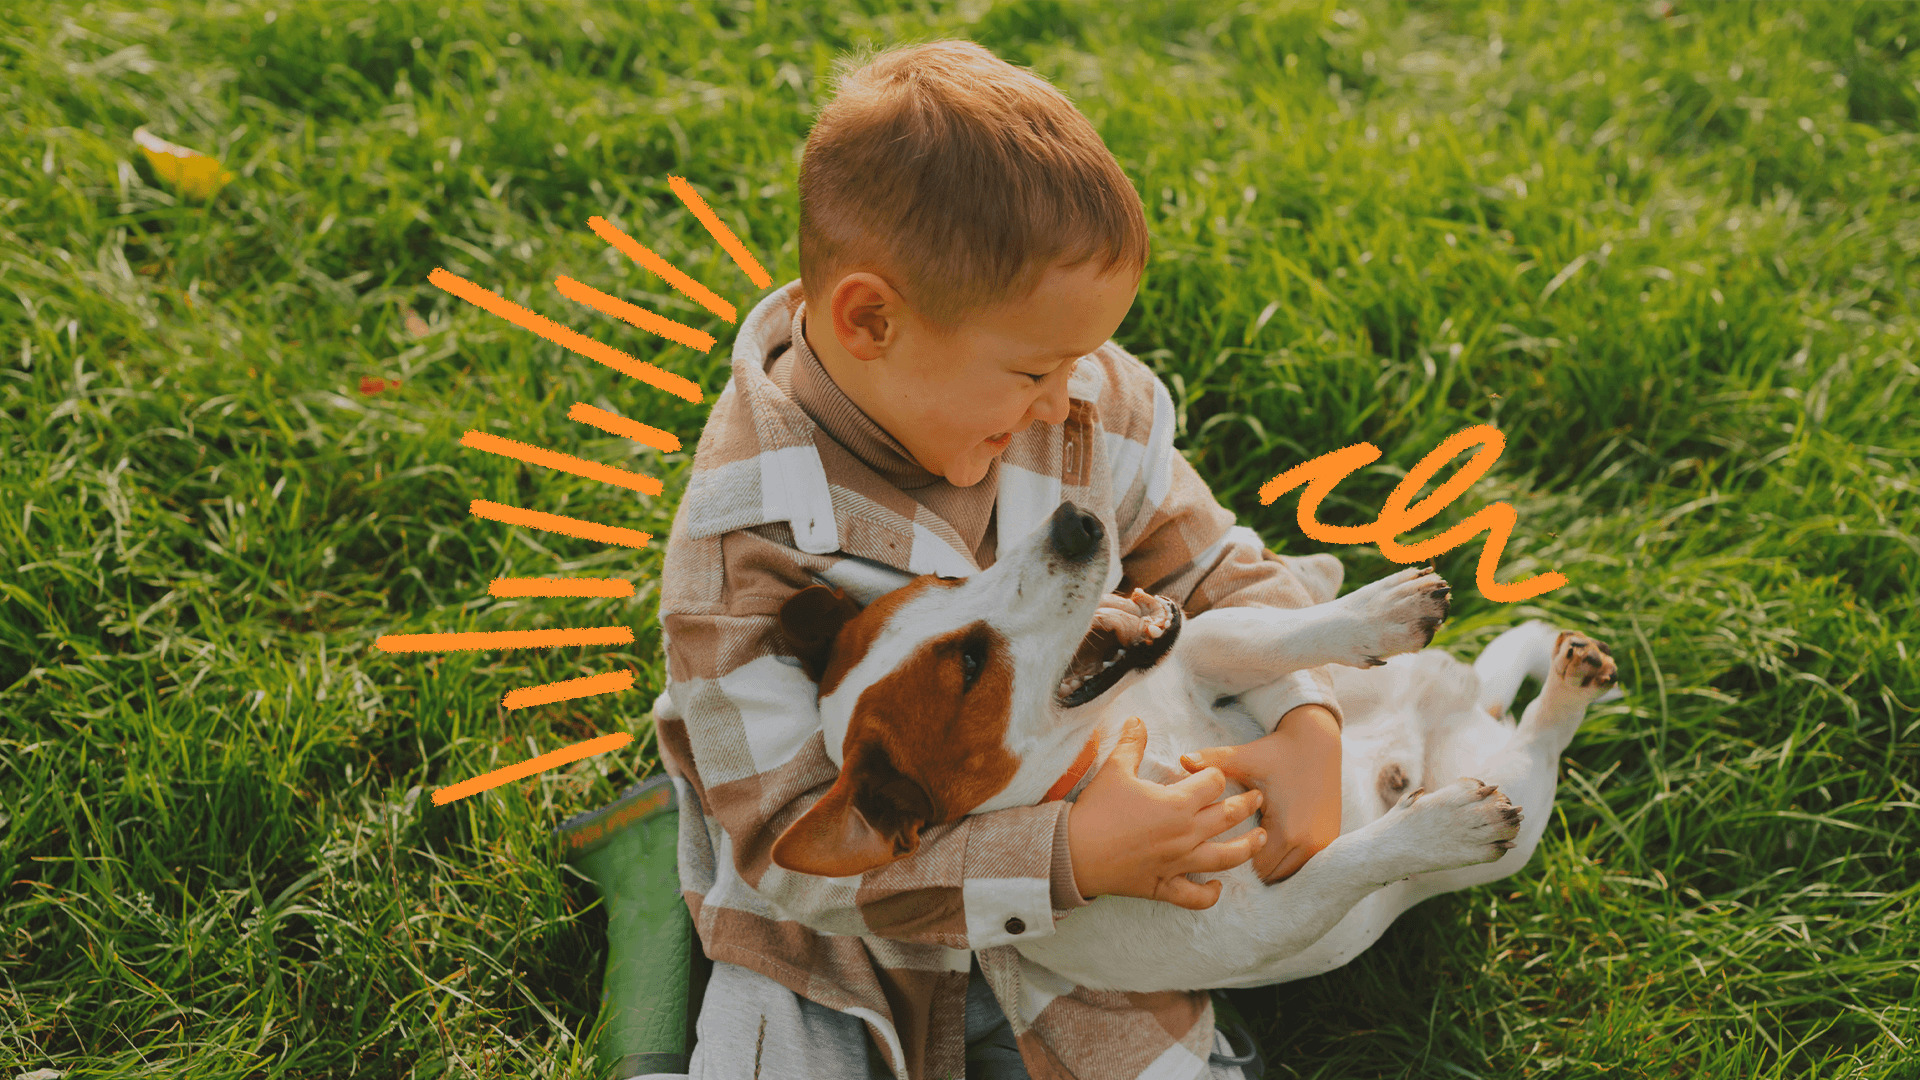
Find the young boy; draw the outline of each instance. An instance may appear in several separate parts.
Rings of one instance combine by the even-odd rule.
[[[818,721],[817,694],[776,627],[782,601],[813,582],[895,586],[920,573],[975,573],[1067,499],[1099,516],[1117,543],[1109,587],[1172,595],[1192,614],[1226,604],[1307,605],[1302,581],[1223,508],[1173,447],[1173,402],[1151,370],[1109,340],[1132,304],[1149,249],[1140,198],[1090,125],[1054,87],[970,42],[946,41],[886,51],[842,75],[809,136],[801,171],[800,278],[762,299],[739,328],[731,380],[713,406],[667,546],[660,601],[669,682],[656,713],[661,757],[682,799],[678,871],[713,973],[697,1025],[694,1077],[1074,1077],[1090,1080],[1235,1076],[1205,992],[1137,994],[1085,990],[1024,961],[1012,943],[1040,936],[1098,894],[1143,896],[1203,909],[1219,894],[1183,877],[1248,860],[1270,881],[1286,876],[1339,833],[1339,715],[1323,674],[1304,675],[1247,704],[1273,733],[1244,747],[1209,750],[1193,777],[1164,787],[1109,767],[1077,799],[981,814],[926,831],[914,856],[854,879],[813,878],[771,864],[771,845],[836,779]],[[1208,839],[1264,800],[1264,826],[1229,844]],[[1255,789],[1220,804],[1225,774]]]

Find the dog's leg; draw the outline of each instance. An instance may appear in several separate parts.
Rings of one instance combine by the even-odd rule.
[[[1560,758],[1596,698],[1620,696],[1615,684],[1616,668],[1604,645],[1584,635],[1562,632],[1542,651],[1548,671],[1541,694],[1529,704],[1510,740],[1475,771],[1487,783],[1496,786],[1523,811],[1524,819],[1512,852],[1496,866],[1474,866],[1423,875],[1412,882],[1406,906],[1438,893],[1490,882],[1511,874],[1525,865],[1544,833],[1556,791]]]
[[[1558,634],[1557,629],[1543,621],[1535,620],[1506,630],[1491,641],[1472,665],[1480,683],[1478,702],[1482,710],[1497,719],[1508,713],[1522,683],[1530,677],[1544,685],[1550,675],[1553,656],[1552,645]]]
[[[1276,680],[1290,672],[1332,664],[1360,667],[1379,666],[1387,657],[1417,650],[1426,646],[1449,609],[1450,587],[1428,567],[1405,569],[1330,602],[1300,609],[1245,607],[1214,609],[1191,618],[1182,631],[1181,654],[1195,680],[1218,694],[1235,695]]]
[[[1331,930],[1368,895],[1417,874],[1457,868],[1469,871],[1504,862],[1522,823],[1518,812],[1497,788],[1464,777],[1436,790],[1411,791],[1383,817],[1334,841],[1283,882],[1262,888],[1264,895],[1249,899],[1264,913],[1252,934],[1265,953],[1278,959],[1300,953]]]
[[[1019,946],[1027,958],[1091,988],[1145,991],[1221,986],[1247,975],[1257,976],[1284,968],[1288,958],[1316,943],[1372,894],[1415,873],[1501,860],[1519,828],[1519,819],[1510,803],[1494,788],[1464,778],[1433,791],[1414,791],[1378,820],[1336,839],[1285,880],[1268,887],[1246,874],[1229,874],[1221,898],[1209,909],[1191,912],[1154,900],[1109,895],[1058,924],[1056,933]],[[1275,981],[1269,973],[1253,982]]]
[[[1600,646],[1580,636],[1562,634],[1541,622],[1503,633],[1488,650],[1499,666],[1493,670],[1481,669],[1482,678],[1509,676],[1509,686],[1516,689],[1530,669],[1536,669],[1544,688],[1511,735],[1482,761],[1469,766],[1473,774],[1507,795],[1524,813],[1511,850],[1497,861],[1417,874],[1366,894],[1331,929],[1305,949],[1278,962],[1250,970],[1246,976],[1222,987],[1258,985],[1314,977],[1342,966],[1376,942],[1396,918],[1422,900],[1441,893],[1497,880],[1524,868],[1544,833],[1556,787],[1559,759],[1593,701],[1613,698],[1621,692],[1610,683],[1614,669]],[[1484,720],[1474,728],[1485,732]]]

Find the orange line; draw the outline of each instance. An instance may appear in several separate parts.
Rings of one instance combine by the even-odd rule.
[[[470,503],[470,511],[474,516],[604,543],[637,548],[649,546],[650,534],[559,515],[550,514],[476,499]]]
[[[633,640],[632,628],[625,626],[607,626],[540,630],[383,635],[376,639],[375,647],[387,653],[539,648],[584,645],[616,645],[631,644]]]
[[[633,738],[631,734],[623,732],[595,738],[509,766],[491,771],[480,776],[435,790],[432,796],[433,804],[440,806],[584,758],[611,751],[629,744]]]
[[[638,328],[703,352],[711,350],[717,340],[712,336],[682,323],[660,316],[563,275],[555,279],[556,287],[563,296],[630,323]]]
[[[684,274],[661,257],[637,242],[602,217],[596,215],[588,219],[589,227],[605,241],[639,264],[662,278],[683,294],[731,324],[737,321],[736,309],[716,294]]]
[[[628,438],[663,451],[671,452],[680,450],[682,445],[678,437],[670,433],[586,404],[576,402],[567,414],[570,419],[597,427],[612,434]]]
[[[699,387],[691,381],[589,338],[437,266],[429,275],[430,282],[450,293],[568,349],[691,402],[698,403],[703,400]]]
[[[623,691],[631,688],[635,678],[633,671],[616,671],[593,676],[516,689],[504,695],[503,706],[511,710],[547,704],[555,702]]]
[[[581,578],[569,579],[526,578],[497,578],[490,583],[489,594],[495,597],[630,597],[635,589],[629,580]]]
[[[486,452],[570,473],[650,495],[659,495],[664,488],[658,479],[615,467],[589,461],[572,455],[561,453],[476,430],[468,430],[459,444]]]
[[[737,237],[727,227],[683,177],[669,176],[669,182],[672,190],[759,288],[765,288],[771,284],[772,279]]]

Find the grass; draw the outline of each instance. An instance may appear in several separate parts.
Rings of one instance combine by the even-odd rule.
[[[1540,615],[1610,640],[1634,694],[1595,712],[1569,751],[1552,828],[1528,868],[1496,886],[1429,900],[1349,966],[1322,978],[1233,995],[1280,1076],[1912,1077],[1920,1050],[1917,663],[1920,16],[1912,5],[967,4],[379,5],[168,3],[26,6],[0,35],[0,353],[0,777],[0,1063],[82,1077],[586,1076],[605,926],[590,889],[555,865],[546,830],[655,768],[647,711],[661,681],[653,548],[613,549],[468,518],[475,496],[666,534],[690,456],[643,450],[564,419],[579,400],[694,438],[706,409],[638,386],[428,286],[439,265],[719,392],[733,330],[594,239],[585,218],[601,212],[743,309],[760,296],[667,190],[668,173],[687,176],[781,283],[796,276],[796,157],[834,56],[860,43],[967,35],[1052,79],[1081,105],[1144,194],[1155,246],[1142,293],[1117,338],[1164,373],[1178,401],[1186,451],[1226,504],[1283,551],[1319,550],[1257,486],[1298,460],[1366,439],[1385,452],[1322,508],[1339,525],[1369,521],[1398,477],[1451,432],[1493,422],[1509,442],[1493,473],[1435,525],[1504,498],[1521,512],[1500,579],[1559,568],[1573,583],[1534,602],[1496,606],[1470,588],[1477,543],[1442,558],[1458,604],[1440,644],[1469,652],[1511,620]],[[379,633],[632,624],[631,649],[390,657],[370,647]],[[461,449],[470,427],[629,466],[667,482],[654,499]],[[635,746],[439,809],[427,791],[596,733],[627,730]],[[703,357],[590,314],[551,291],[562,272],[702,328],[722,342]],[[138,125],[221,156],[238,177],[209,205],[176,200],[129,141]],[[490,600],[488,579],[563,571],[633,577],[632,600]],[[640,676],[628,694],[505,713],[506,689],[625,666]],[[1371,547],[1336,549],[1356,582],[1391,568]]]

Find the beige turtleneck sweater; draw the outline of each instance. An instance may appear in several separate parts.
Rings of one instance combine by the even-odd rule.
[[[983,480],[969,487],[958,487],[919,464],[900,442],[865,414],[835,383],[805,339],[805,304],[803,300],[793,313],[792,346],[781,350],[768,368],[770,377],[836,444],[927,509],[950,523],[972,550],[976,564],[983,570],[993,565],[996,553],[995,509],[999,461],[992,462]]]

